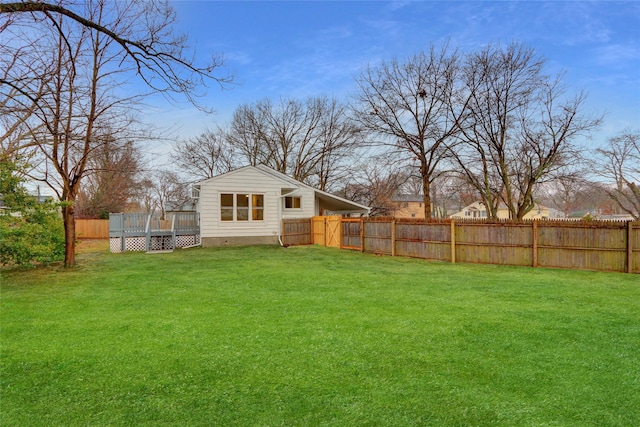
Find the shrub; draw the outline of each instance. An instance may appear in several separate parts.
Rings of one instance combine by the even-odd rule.
[[[64,232],[62,220],[58,212],[59,205],[50,201],[41,202],[34,197],[29,195],[23,184],[23,179],[18,175],[16,164],[3,161],[0,167],[0,194],[4,203],[4,208],[0,213],[0,264],[7,266],[32,266],[36,264],[62,260],[64,256]]]

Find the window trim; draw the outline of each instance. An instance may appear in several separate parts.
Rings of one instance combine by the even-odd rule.
[[[295,210],[302,210],[302,197],[300,196],[291,196],[285,195],[283,198],[283,208],[288,211]],[[294,207],[287,207],[287,199],[291,199],[291,205]],[[297,198],[299,207],[295,207],[295,198],[296,200]]]
[[[220,191],[218,194],[218,206],[219,214],[218,218],[219,222],[223,224],[228,223],[239,224],[257,222],[255,223],[260,223],[264,222],[265,200],[265,193],[258,192],[224,191]],[[222,206],[222,199],[224,195],[232,195],[233,206]],[[238,206],[238,195],[244,196],[248,196],[248,206]],[[222,213],[224,209],[232,209],[232,219],[223,219]],[[247,212],[247,219],[238,220],[238,210],[241,209]],[[262,197],[262,206],[254,206],[254,198],[258,196]],[[257,209],[262,211],[262,219],[254,219],[254,213]]]

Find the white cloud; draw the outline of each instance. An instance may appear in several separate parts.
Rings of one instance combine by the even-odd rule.
[[[596,60],[599,64],[601,64],[613,67],[627,66],[632,60],[637,66],[640,62],[640,47],[636,44],[612,44],[595,48]],[[638,78],[640,74],[640,70],[636,69],[637,73],[635,77]]]

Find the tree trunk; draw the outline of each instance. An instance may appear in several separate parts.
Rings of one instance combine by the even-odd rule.
[[[423,191],[424,211],[424,215],[425,219],[431,219],[431,207],[430,184],[430,178],[428,172],[428,167],[425,163],[421,167],[421,172],[423,184]]]
[[[75,208],[72,201],[70,205],[65,205],[62,209],[63,220],[64,224],[65,242],[65,252],[64,267],[69,268],[75,266]]]

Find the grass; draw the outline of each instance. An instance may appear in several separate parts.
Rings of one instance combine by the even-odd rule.
[[[369,255],[318,247],[248,247],[242,248],[192,249],[157,255],[83,252],[79,268],[65,272],[55,267],[1,272],[1,368],[0,423],[4,426],[144,425],[299,426],[623,426],[640,425],[640,279],[638,275],[437,263]]]

